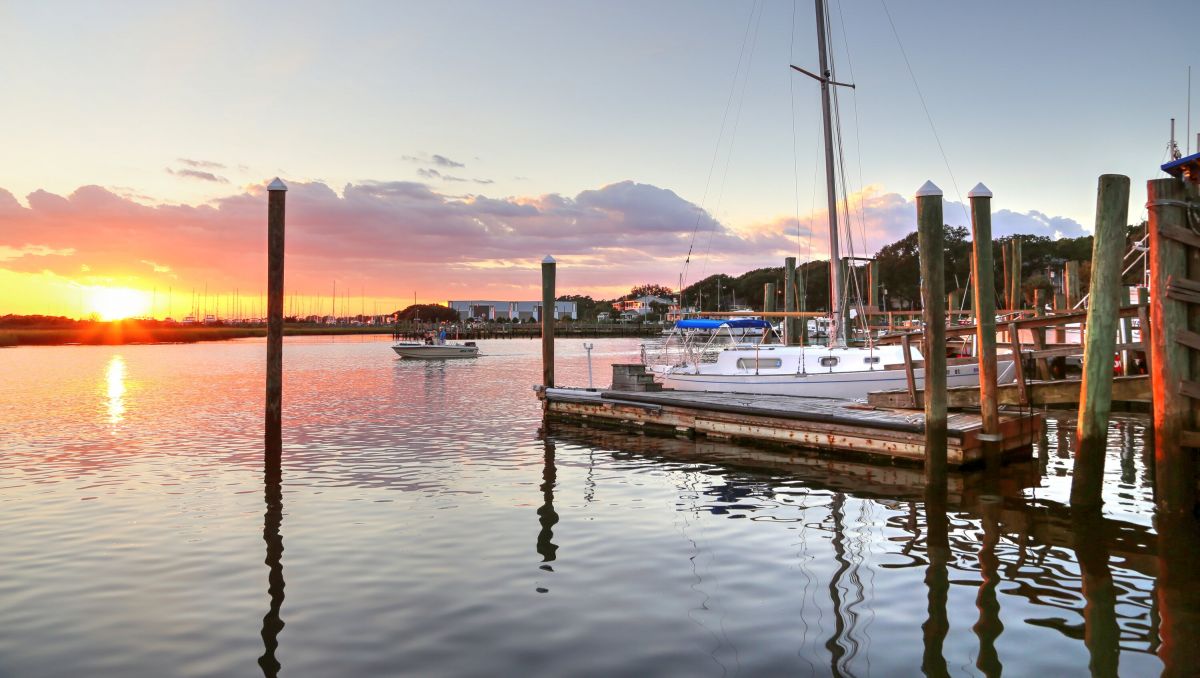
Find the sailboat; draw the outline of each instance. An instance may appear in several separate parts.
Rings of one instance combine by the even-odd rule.
[[[841,398],[865,398],[869,392],[904,387],[908,380],[903,346],[877,346],[869,336],[866,346],[849,346],[842,311],[843,277],[839,244],[838,217],[831,96],[831,86],[853,86],[834,81],[830,61],[825,0],[815,0],[820,71],[817,75],[795,65],[790,67],[820,82],[829,222],[830,268],[830,294],[829,341],[827,346],[792,346],[772,341],[777,338],[768,321],[733,318],[726,320],[696,318],[677,321],[674,333],[667,340],[642,346],[642,361],[664,386],[672,389]],[[970,358],[951,361],[947,369],[948,387],[979,385],[979,364]],[[916,388],[923,388],[924,372],[920,350],[911,347]],[[998,362],[998,383],[1008,383],[1016,377],[1012,359]],[[750,341],[746,329],[763,328],[763,333]]]

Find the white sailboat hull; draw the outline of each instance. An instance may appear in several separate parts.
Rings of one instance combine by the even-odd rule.
[[[477,357],[479,353],[478,347],[458,344],[439,344],[399,343],[392,346],[393,350],[401,357],[407,359],[437,359],[468,358]]]
[[[753,375],[713,374],[689,374],[658,371],[657,375],[665,387],[680,390],[730,392],[852,399],[863,399],[872,391],[902,389],[907,387],[907,378],[904,369],[882,369],[867,371],[813,372],[798,374]],[[947,367],[947,387],[979,385],[979,369],[977,365],[951,365]],[[1012,360],[998,361],[998,382],[1007,383],[1013,380]],[[914,370],[917,389],[924,387],[924,370],[919,368]]]

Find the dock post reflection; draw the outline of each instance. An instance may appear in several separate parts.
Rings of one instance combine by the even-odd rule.
[[[1000,537],[999,515],[1001,506],[1001,498],[996,495],[986,495],[980,501],[981,525],[984,535],[978,557],[982,580],[975,602],[980,616],[973,629],[979,641],[979,652],[976,665],[985,676],[1001,676],[1002,668],[995,645],[1004,628],[1000,615],[1000,606],[997,594],[997,587],[1000,581],[999,568],[1000,563],[996,550]]]
[[[265,676],[272,678],[278,675],[281,665],[276,656],[279,634],[285,625],[280,616],[285,586],[282,565],[283,544],[281,533],[282,519],[281,456],[281,445],[280,430],[276,427],[273,431],[268,427],[264,458],[267,460],[264,471],[264,494],[266,509],[264,516],[263,538],[266,545],[266,563],[268,567],[268,579],[269,609],[263,620],[261,632],[265,652],[257,661]]]
[[[1157,582],[1157,594],[1160,644],[1158,654],[1164,666],[1162,677],[1192,676],[1200,664],[1200,647],[1196,641],[1200,636],[1200,578],[1197,574],[1197,564],[1200,560],[1200,527],[1193,516],[1163,512],[1158,515],[1159,553],[1159,574]]]
[[[554,508],[554,490],[556,482],[555,443],[547,437],[543,436],[544,460],[542,480],[540,487],[544,503],[537,509],[540,527],[536,544],[536,551],[542,558],[541,569],[552,573],[553,569],[549,563],[555,561],[558,547],[553,542],[553,528],[557,523],[559,518]],[[543,586],[537,590],[543,593],[548,591]]]
[[[1109,564],[1109,554],[1103,531],[1103,518],[1099,510],[1076,510],[1072,512],[1071,518],[1076,558],[1080,566],[1082,593],[1085,599],[1084,615],[1085,625],[1084,640],[1090,655],[1089,666],[1093,676],[1118,676],[1120,630],[1118,625],[1116,613],[1116,592]]]
[[[924,652],[922,660],[922,672],[928,676],[947,676],[948,672],[943,652],[943,644],[949,629],[947,613],[948,583],[947,567],[950,554],[945,492],[927,486],[925,501],[927,569],[925,579],[928,595],[927,619],[923,625]]]

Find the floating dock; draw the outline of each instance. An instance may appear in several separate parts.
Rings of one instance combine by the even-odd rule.
[[[919,411],[873,406],[850,400],[788,396],[665,390],[648,392],[637,392],[572,388],[537,388],[548,417],[572,421],[605,424],[675,435],[700,435],[720,439],[755,441],[798,446],[826,452],[868,456],[918,464],[925,460],[924,414]],[[954,468],[982,463],[985,438],[980,414],[956,412],[948,414],[947,464]],[[1005,458],[1028,457],[1041,428],[1041,415],[1034,412],[1001,412],[998,446]]]

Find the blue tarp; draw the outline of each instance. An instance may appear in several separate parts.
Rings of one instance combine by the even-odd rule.
[[[770,323],[765,320],[754,318],[738,318],[722,319],[692,318],[677,321],[675,327],[679,329],[716,329],[724,327],[733,328],[770,328]]]

